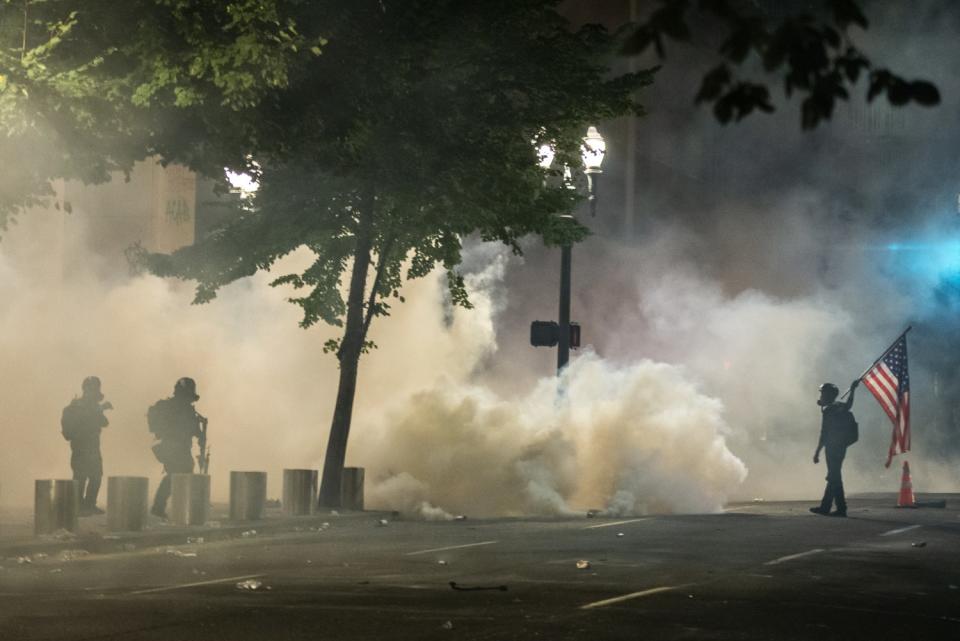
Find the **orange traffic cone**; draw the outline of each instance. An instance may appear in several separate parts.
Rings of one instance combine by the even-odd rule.
[[[916,502],[913,490],[908,461],[904,461],[903,468],[901,486],[898,499],[897,507],[916,507]]]

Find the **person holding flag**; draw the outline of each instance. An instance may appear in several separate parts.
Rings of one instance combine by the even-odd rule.
[[[858,426],[851,412],[855,389],[862,380],[894,425],[886,466],[889,467],[894,456],[909,451],[911,445],[910,422],[910,392],[907,351],[907,335],[912,327],[908,327],[892,345],[856,380],[851,384],[847,401],[836,402],[839,389],[829,382],[821,385],[818,403],[821,407],[822,419],[820,438],[813,460],[818,463],[820,450],[826,447],[827,471],[827,485],[821,505],[810,509],[812,513],[833,516],[846,516],[846,506],[841,474],[841,469],[847,448],[858,440]],[[835,501],[837,510],[830,513],[830,507]],[[904,462],[904,478],[909,473]]]
[[[851,411],[854,398],[854,392],[861,379],[857,379],[850,385],[847,401],[836,401],[840,391],[837,386],[831,383],[824,383],[819,387],[820,396],[817,403],[821,408],[821,427],[819,440],[813,459],[814,464],[819,463],[819,456],[822,449],[826,450],[827,481],[821,505],[809,508],[812,513],[826,516],[847,517],[847,510],[841,472],[847,448],[858,440],[858,429],[856,421]],[[836,510],[831,512],[832,504],[836,504]]]

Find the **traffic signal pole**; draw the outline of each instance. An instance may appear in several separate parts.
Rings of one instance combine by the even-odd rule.
[[[570,339],[571,280],[572,264],[572,245],[564,244],[561,250],[561,271],[559,305],[559,337],[557,350],[558,376],[569,361]]]
[[[545,346],[557,348],[557,372],[559,377],[568,363],[571,346],[579,347],[581,343],[580,324],[571,322],[572,243],[568,242],[561,246],[559,313],[559,322],[534,320],[530,325],[530,343],[535,347]],[[602,173],[600,168],[605,154],[606,144],[594,125],[587,129],[587,135],[582,139],[583,165],[587,183],[589,209],[591,216],[595,216],[597,208],[597,177]],[[553,162],[554,150],[549,143],[538,148],[540,168],[548,169]],[[565,171],[563,185],[568,188],[573,188],[570,171]],[[568,213],[557,214],[559,218],[573,221],[574,216]],[[545,179],[544,187],[548,186]]]

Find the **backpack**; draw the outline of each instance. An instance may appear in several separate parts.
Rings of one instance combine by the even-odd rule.
[[[169,422],[167,416],[168,413],[165,400],[161,400],[149,407],[147,414],[148,431],[159,439],[163,439],[169,431]]]
[[[77,404],[73,402],[64,408],[61,419],[61,432],[64,439],[70,441],[77,437],[82,430],[82,420]]]
[[[841,433],[843,434],[845,443],[848,447],[849,446],[857,442],[859,438],[858,424],[852,412],[848,410],[842,411],[843,420]]]

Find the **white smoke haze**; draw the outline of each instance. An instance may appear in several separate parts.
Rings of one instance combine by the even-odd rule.
[[[778,297],[747,289],[731,295],[687,258],[689,248],[665,231],[647,252],[594,238],[578,254],[578,282],[587,284],[577,306],[588,332],[603,342],[604,358],[589,349],[575,356],[562,378],[532,368],[534,349],[504,351],[497,340],[526,330],[503,322],[510,303],[526,310],[535,298],[504,285],[503,278],[536,268],[491,245],[478,245],[466,254],[473,310],[450,309],[440,275],[407,284],[407,303],[374,325],[371,337],[381,346],[363,360],[348,464],[367,467],[367,505],[436,521],[467,515],[573,514],[591,507],[622,515],[717,511],[731,498],[812,498],[822,489],[822,469],[807,464],[816,441],[818,416],[812,399],[825,370],[838,381],[844,370],[832,362],[837,344],[852,339],[851,317],[832,296],[821,292],[801,297]],[[298,312],[263,275],[230,286],[209,306],[190,306],[190,286],[146,276],[109,280],[78,270],[58,280],[43,272],[43,217],[39,214],[4,240],[0,294],[11,303],[0,312],[0,345],[13,367],[3,368],[3,447],[0,457],[5,502],[29,503],[33,478],[69,477],[69,448],[59,435],[59,413],[87,374],[101,375],[107,397],[117,406],[103,435],[105,475],[149,475],[154,488],[160,477],[143,415],[151,402],[168,395],[178,376],[193,375],[200,385],[199,411],[210,417],[214,498],[225,501],[229,470],[267,470],[272,495],[277,497],[283,467],[320,467],[336,385],[336,364],[320,347],[333,330],[297,328]],[[862,442],[872,441],[873,460],[851,460],[847,483],[851,491],[895,487],[895,471],[879,470],[888,431],[882,415],[872,425],[860,411]],[[914,482],[930,491],[952,487],[950,466],[921,467]],[[614,316],[592,319],[583,298],[609,300],[622,311]],[[302,252],[277,269],[292,268],[310,258]]]
[[[746,474],[742,464],[724,445],[725,426],[720,402],[700,395],[674,367],[646,362],[617,367],[591,354],[578,358],[561,380],[548,375],[527,393],[503,398],[472,381],[472,373],[496,352],[494,325],[507,260],[504,251],[481,247],[469,259],[484,267],[468,276],[475,309],[450,310],[439,275],[408,285],[408,304],[398,307],[395,317],[377,323],[371,337],[382,346],[363,362],[349,463],[366,466],[370,479],[387,479],[370,487],[370,505],[416,512],[427,518],[447,518],[449,514],[562,514],[588,506],[615,506],[620,512],[717,510]],[[200,389],[199,410],[210,418],[214,498],[225,499],[229,469],[267,469],[275,496],[282,467],[317,467],[322,458],[336,378],[335,362],[320,349],[329,329],[299,330],[297,309],[283,300],[284,293],[267,287],[268,274],[232,285],[210,306],[190,306],[190,286],[146,276],[104,280],[91,271],[41,273],[51,215],[37,212],[4,240],[0,296],[13,303],[3,308],[1,345],[9,366],[3,369],[3,448],[0,460],[6,501],[28,503],[33,479],[69,476],[69,446],[59,435],[59,411],[78,391],[79,381],[90,373],[102,377],[105,395],[117,406],[102,437],[106,475],[146,475],[158,483],[161,467],[153,460],[144,415],[149,404],[170,394],[173,381],[185,374],[197,378]],[[302,253],[278,269],[310,259]],[[82,252],[82,234],[77,235],[72,252]]]

